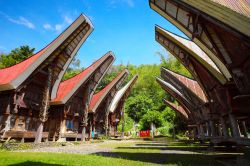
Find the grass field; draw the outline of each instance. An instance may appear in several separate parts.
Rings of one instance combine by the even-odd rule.
[[[196,166],[212,166],[223,165],[217,161],[219,157],[225,158],[225,154],[221,155],[220,153],[214,152],[211,153],[206,151],[205,152],[206,146],[192,145],[186,145],[185,147],[183,143],[173,142],[162,142],[158,143],[150,141],[140,141],[128,142],[116,141],[118,142],[96,144],[100,149],[104,149],[108,148],[113,150],[109,151],[103,151],[85,155],[81,154],[52,153],[38,152],[16,152],[4,151],[0,152],[0,165],[25,165],[29,166],[38,165],[44,166],[42,165],[73,165],[96,166],[114,166],[118,165],[125,166],[136,166],[161,165]],[[81,145],[75,145],[75,149],[76,148]],[[230,158],[230,155],[227,154],[226,157]]]

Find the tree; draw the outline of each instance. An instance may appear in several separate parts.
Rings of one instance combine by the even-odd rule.
[[[124,131],[126,132],[130,131],[133,127],[134,122],[133,119],[132,119],[128,116],[126,112],[125,113],[124,117],[125,116],[124,120],[125,118],[125,126]],[[122,125],[121,120],[118,126],[118,131],[121,132],[122,132]]]
[[[29,46],[25,45],[23,46],[18,47],[20,48],[16,48],[12,50],[11,51],[9,54],[1,54],[0,57],[0,68],[4,68],[12,66],[22,61],[26,60],[26,59],[34,54],[35,48],[30,48]]]
[[[84,70],[84,68],[80,68],[80,63],[82,62],[78,59],[77,59],[74,57],[71,63],[70,64],[70,65],[67,69],[62,79],[62,81],[66,80],[73,77],[78,74],[82,71]]]
[[[126,102],[125,109],[129,117],[133,119],[137,124],[145,113],[153,107],[153,103],[152,99],[148,98],[149,97],[144,94],[139,94],[133,97],[128,98]]]
[[[154,124],[156,128],[161,127],[163,124],[163,120],[162,116],[160,112],[155,110],[150,110],[148,111],[147,112],[147,113],[143,115],[142,120],[141,118],[140,123],[141,129],[150,129],[150,125],[153,124]]]

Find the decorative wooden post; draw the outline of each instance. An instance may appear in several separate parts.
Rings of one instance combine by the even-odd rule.
[[[200,132],[200,136],[201,140],[204,140],[205,138],[204,130],[203,125],[204,124],[199,124]]]
[[[124,106],[123,105],[121,114],[122,128],[122,133],[121,138],[124,139],[124,135],[125,125],[125,114],[124,116],[125,112]]]
[[[223,136],[224,138],[228,138],[228,136],[229,136],[227,127],[224,117],[220,117],[221,126],[222,128]]]
[[[108,132],[109,118],[109,113],[110,109],[109,111],[110,99],[111,101],[110,97],[109,95],[105,105],[105,117],[104,121],[105,125],[104,123],[105,132],[105,136],[108,137]]]
[[[237,139],[238,138],[240,138],[240,133],[237,121],[235,118],[235,116],[231,113],[228,114],[228,115],[231,126],[232,132],[232,136]]]
[[[83,123],[82,135],[81,140],[82,141],[84,142],[86,139],[86,128],[88,124],[87,122],[88,120],[88,105],[89,104],[85,103],[85,110],[84,110],[82,123]]]
[[[93,131],[94,135],[93,140],[95,137],[96,127],[95,129],[96,125],[95,127],[96,123],[94,117],[94,113],[93,116]]]
[[[92,129],[93,131],[92,126],[92,121],[90,119],[90,124],[89,135],[89,139],[92,139]]]
[[[109,114],[106,108],[105,113],[105,122],[104,126],[105,130],[105,135],[107,138],[108,134],[108,114]]]
[[[243,132],[244,137],[247,138],[248,138],[246,125],[245,122],[246,121],[241,121]]]
[[[47,120],[48,116],[48,112],[50,96],[50,92],[52,79],[52,70],[49,66],[48,68],[48,76],[46,84],[43,95],[43,99],[41,108],[39,114],[39,122],[38,122],[39,124],[35,138],[35,143],[40,143],[42,139],[43,130],[44,124]]]
[[[211,131],[211,137],[216,137],[216,133],[215,129],[214,122],[215,121],[211,120],[210,119],[209,124]]]
[[[87,88],[86,89],[85,93],[84,94],[85,109],[83,111],[83,117],[82,122],[83,126],[82,133],[81,141],[83,141],[83,143],[86,139],[86,128],[88,124],[88,113],[89,109],[90,97],[91,90],[90,86],[94,83],[91,81],[90,81]]]
[[[211,130],[209,124],[209,122],[206,122],[206,128],[207,136],[210,137],[211,137]]]

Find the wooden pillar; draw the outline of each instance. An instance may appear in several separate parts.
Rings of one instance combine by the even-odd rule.
[[[96,130],[95,121],[93,123],[93,129],[94,137],[95,139],[95,134]]]
[[[232,131],[232,136],[237,139],[238,138],[240,138],[240,133],[237,121],[235,117],[232,113],[229,113],[228,115]]]
[[[220,117],[220,121],[222,129],[223,136],[224,138],[228,138],[229,137],[228,130],[224,117]]]
[[[11,128],[11,120],[13,115],[11,114],[9,114],[5,122],[5,126],[3,130],[1,131],[5,132],[10,130]]]
[[[200,132],[200,139],[203,140],[205,139],[204,129],[202,124],[199,124]]]
[[[197,127],[195,127],[197,126],[193,127],[193,137],[195,141],[197,138]]]
[[[215,121],[211,120],[210,119],[209,124],[211,131],[211,137],[216,137],[217,135],[215,129],[214,122]]]
[[[121,138],[124,139],[124,135],[125,125],[125,110],[123,105],[121,115],[122,129],[122,133]]]
[[[48,115],[48,111],[50,98],[50,94],[52,79],[52,70],[49,66],[48,68],[48,76],[45,88],[44,87],[43,98],[42,105],[39,114],[39,121],[41,122],[38,122],[39,126],[38,124],[37,132],[35,138],[35,143],[40,143],[42,139],[44,123],[47,121]]]
[[[111,110],[108,109],[110,104],[110,100],[111,102],[110,96],[109,96],[106,102],[105,106],[104,110],[105,109],[104,125],[105,131],[105,136],[107,137],[108,136],[108,132],[109,118],[109,111]]]
[[[59,132],[59,137],[57,141],[58,142],[65,142],[66,140],[66,138],[62,136],[64,136],[64,133],[66,133],[67,126],[66,125],[66,121],[67,113],[64,109],[64,112],[62,116],[61,117],[60,127]]]
[[[84,93],[84,101],[83,101],[85,105],[85,107],[83,111],[83,117],[82,122],[83,126],[82,133],[81,141],[85,141],[86,139],[86,128],[88,125],[88,114],[89,108],[90,98],[91,90],[91,86],[93,83],[91,80],[87,87]]]
[[[92,123],[90,119],[90,124],[89,135],[89,139],[92,139]]]
[[[221,124],[218,124],[217,126],[217,130],[219,134],[220,138],[221,137],[223,136],[222,131],[222,129]]]
[[[246,126],[245,121],[241,121],[242,128],[244,137],[247,138],[248,138],[247,130]]]
[[[114,138],[116,136],[117,124],[115,122],[114,129]]]
[[[104,121],[105,125],[104,123],[105,133],[106,138],[108,135],[108,113],[107,112],[109,111],[105,110],[105,117]]]
[[[209,122],[206,122],[206,132],[208,137],[211,137],[211,129],[209,125]]]

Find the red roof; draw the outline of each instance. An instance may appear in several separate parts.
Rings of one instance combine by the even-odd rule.
[[[126,73],[127,73],[127,69],[125,69],[114,79],[104,88],[99,92],[93,96],[93,97],[90,103],[90,109],[88,110],[92,111],[98,102],[105,97],[106,94],[107,96],[107,93],[105,92],[110,91],[111,88],[116,85],[122,76]]]
[[[186,112],[182,106],[176,105],[175,104],[168,101],[169,100],[164,100],[167,105],[176,111],[177,111],[182,114],[185,118],[188,118],[188,116]]]
[[[198,83],[198,82],[187,77],[180,74],[178,74],[168,69],[164,68],[164,70],[168,72],[181,82],[189,89],[201,99],[202,101],[207,102],[207,99],[202,89]]]
[[[101,64],[101,62],[111,55],[113,53],[111,52],[106,53],[106,54],[96,61],[90,66],[84,70],[80,73],[73,77],[60,83],[57,93],[57,95],[53,102],[58,102],[63,100],[78,84],[83,80],[87,81],[87,79],[90,75],[90,74],[94,72],[95,67]],[[84,83],[83,81],[82,85]]]
[[[42,56],[45,51],[61,36],[65,31],[82,16],[82,14],[66,29],[55,39],[49,44],[44,48],[32,56],[21,62],[15,65],[2,69],[0,69],[0,85],[3,85],[8,84],[15,79],[22,73],[38,59],[38,57]]]
[[[7,84],[13,80],[18,76],[30,65],[41,55],[42,55],[45,50],[49,47],[49,45],[37,53],[25,60],[17,64],[10,67],[5,68],[0,70],[0,85],[2,85]]]

